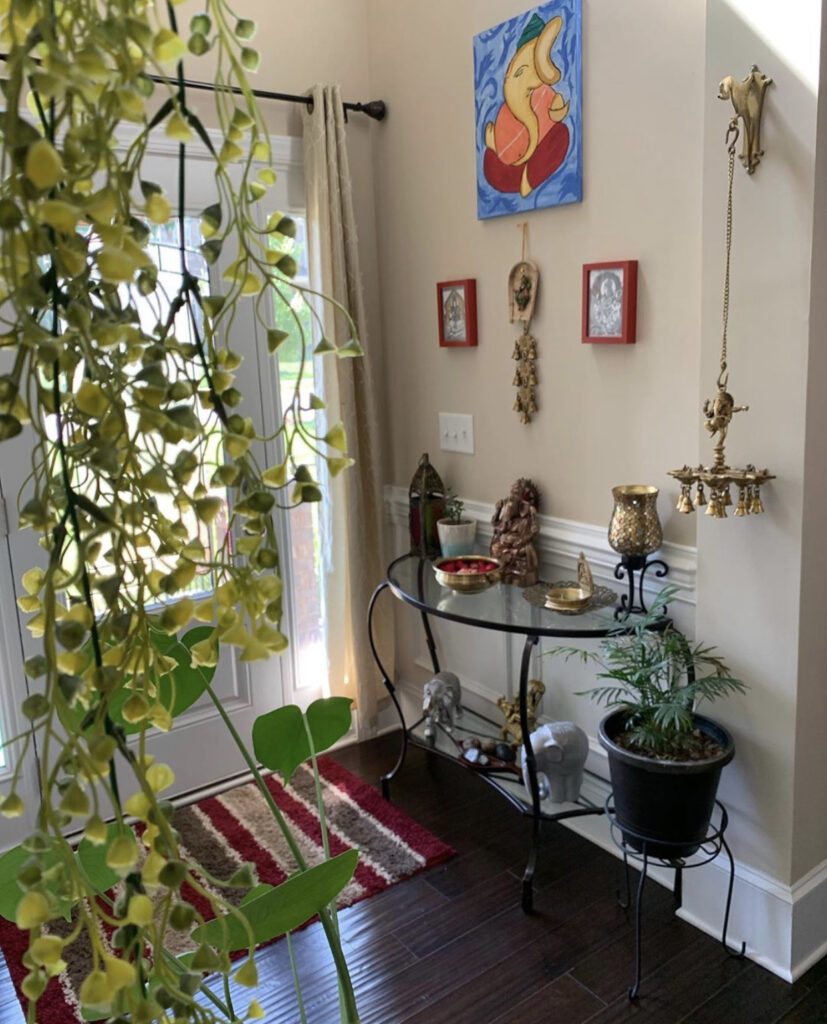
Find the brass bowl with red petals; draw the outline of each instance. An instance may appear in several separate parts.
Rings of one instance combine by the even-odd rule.
[[[471,555],[441,557],[434,562],[434,571],[438,583],[459,593],[469,594],[481,592],[501,579],[501,562],[489,556]]]

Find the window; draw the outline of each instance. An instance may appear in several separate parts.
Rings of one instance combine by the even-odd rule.
[[[293,647],[297,689],[327,683],[327,638],[324,593],[324,503],[305,503],[290,512],[291,555],[294,595]],[[291,400],[302,359],[301,335],[295,319],[300,323],[310,347],[312,334],[311,312],[302,295],[295,294],[289,307],[276,295],[274,303],[274,324],[289,335],[278,351],[279,389],[282,407]],[[298,264],[298,272],[294,279],[298,284],[309,285],[306,218],[293,215],[296,225],[296,236],[288,247],[281,241],[278,248],[289,250]],[[308,408],[310,393],[323,394],[321,375],[312,357],[304,366],[301,394],[303,407]],[[307,465],[317,480],[321,478],[327,468],[307,444],[297,439],[293,448],[293,460]],[[324,433],[318,429],[320,413],[310,412],[305,421],[314,433]]]

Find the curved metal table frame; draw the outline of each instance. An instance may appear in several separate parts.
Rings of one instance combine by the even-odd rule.
[[[548,814],[542,811],[534,752],[529,741],[527,694],[531,654],[542,636],[562,638],[599,638],[633,629],[634,625],[624,626],[622,622],[607,620],[604,628],[577,629],[577,618],[572,616],[572,625],[545,626],[503,622],[499,623],[450,612],[428,603],[425,596],[425,573],[432,573],[432,562],[415,555],[404,555],[392,562],[387,571],[387,579],[376,588],[369,603],[367,619],[369,641],[373,657],[399,717],[402,728],[400,750],[395,766],[381,778],[382,795],[389,799],[389,783],[403,767],[409,740],[442,756],[447,756],[411,737],[394,685],[379,656],[374,638],[373,615],[377,600],[385,590],[419,611],[434,673],[440,672],[439,659],[429,619],[431,615],[478,628],[524,635],[519,682],[519,710],[531,799],[531,809],[521,806],[522,813],[531,813],[533,824],[528,861],[523,875],[521,904],[524,911],[529,914],[533,908],[533,881],[539,844],[541,820],[558,821],[579,816],[604,814],[604,807],[590,805]],[[406,560],[416,561],[417,594],[408,593],[393,582],[394,568]],[[659,630],[665,628],[672,621],[665,617],[650,628]],[[551,623],[565,617],[557,616]],[[458,758],[451,758],[456,763],[461,763]]]

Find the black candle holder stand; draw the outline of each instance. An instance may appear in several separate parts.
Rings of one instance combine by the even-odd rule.
[[[664,578],[669,573],[669,567],[663,560],[657,559],[648,560],[648,556],[623,554],[619,563],[615,566],[614,577],[621,581],[626,577],[628,581],[628,593],[621,596],[620,604],[615,611],[615,619],[625,618],[634,613],[647,613],[643,592],[644,579],[649,569],[654,569],[655,577]]]
[[[650,856],[647,849],[649,843],[660,849],[671,846],[676,848],[687,847],[686,839],[679,842],[656,841],[617,823],[612,793],[605,802],[605,812],[610,824],[611,838],[623,855],[626,894],[623,900],[618,892],[618,902],[622,909],[629,909],[632,902],[629,861],[634,861],[642,865],[635,898],[635,978],[628,990],[628,998],[633,1001],[638,998],[641,976],[641,949],[642,897],[650,863],[675,870],[673,893],[675,910],[679,909],[682,903],[682,870],[702,866],[714,860],[723,848],[729,860],[729,877],[722,932],[720,942],[729,957],[744,958],[747,943],[742,942],[740,949],[731,949],[726,942],[735,876],[734,860],[724,835],[728,826],[728,815],[721,801],[714,801],[719,814],[718,824],[710,823],[706,836],[695,853],[688,856],[671,858],[660,856]]]

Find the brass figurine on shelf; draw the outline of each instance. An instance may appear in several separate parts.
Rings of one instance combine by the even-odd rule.
[[[538,567],[539,561],[533,540],[539,531],[538,514],[539,494],[536,486],[530,479],[520,478],[513,484],[508,497],[497,501],[492,519],[493,535],[490,554],[501,562],[504,582],[523,587],[534,585],[538,580]]]
[[[523,741],[523,737],[520,719],[519,698],[510,699],[504,696],[498,699],[497,704],[504,716],[505,720],[500,732],[500,739],[521,745]],[[527,699],[527,714],[529,733],[535,731],[537,709],[545,691],[545,687],[542,681],[538,679],[528,680]]]
[[[726,508],[733,504],[732,486],[739,491],[734,515],[738,517],[765,512],[760,493],[761,486],[775,477],[766,468],[759,470],[752,463],[743,468],[733,468],[726,463],[725,442],[734,414],[749,409],[748,405],[738,406],[728,388],[727,337],[730,297],[730,268],[732,233],[733,187],[736,144],[740,135],[739,118],[743,122],[744,140],[741,160],[749,174],[753,173],[763,154],[760,145],[760,124],[765,90],[772,80],[763,75],[754,64],[746,80],[737,83],[730,75],[721,82],[718,96],[722,99],[731,98],[736,112],[729,124],[726,136],[728,156],[728,186],[726,220],[726,254],[723,303],[723,323],[720,364],[715,398],[706,400],[703,407],[704,425],[714,443],[714,458],[711,466],[684,467],[669,472],[682,486],[676,510],[689,515],[698,507],[705,507],[705,514],[718,519],[727,518]],[[692,486],[698,487],[693,501]]]

